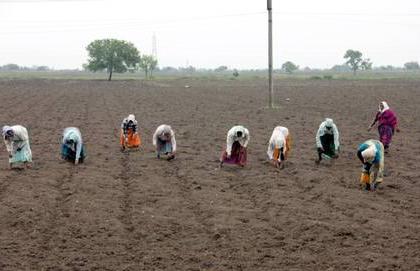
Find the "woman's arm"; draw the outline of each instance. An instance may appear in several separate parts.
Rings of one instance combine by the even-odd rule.
[[[378,112],[375,117],[372,123],[369,127],[368,130],[370,131],[373,126],[375,125],[378,120],[381,113],[379,112]]]

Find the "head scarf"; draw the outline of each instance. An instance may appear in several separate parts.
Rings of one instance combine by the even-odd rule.
[[[375,155],[375,147],[372,145],[368,147],[368,148],[361,152],[362,157],[363,157],[366,162],[368,161],[372,161],[374,159]]]
[[[387,110],[389,110],[389,107],[386,101],[383,101],[379,104],[383,106],[383,109],[380,108],[380,105],[379,108],[379,112],[383,113],[384,112]]]
[[[130,121],[134,122],[135,120],[135,115],[134,114],[130,114],[127,118],[128,121]]]
[[[334,124],[333,119],[329,118],[326,118],[324,122],[324,125],[323,134],[332,134],[334,133],[333,128]]]
[[[7,126],[3,126],[2,131],[2,136],[5,137],[7,133],[10,133],[8,132],[12,131],[11,127],[6,125]]]
[[[325,121],[325,127],[333,127],[334,121],[333,123],[333,119],[329,118],[326,118]]]

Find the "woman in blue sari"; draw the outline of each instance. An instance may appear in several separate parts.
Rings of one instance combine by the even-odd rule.
[[[86,156],[85,150],[81,134],[79,129],[75,127],[69,127],[64,129],[63,136],[61,150],[62,159],[72,162],[76,165],[79,163],[83,163]]]

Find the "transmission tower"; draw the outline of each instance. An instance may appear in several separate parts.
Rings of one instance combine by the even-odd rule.
[[[152,55],[156,60],[158,59],[157,56],[157,41],[155,33],[154,32],[152,39]]]

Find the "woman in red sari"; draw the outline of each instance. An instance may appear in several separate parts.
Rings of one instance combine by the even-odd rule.
[[[393,137],[395,131],[399,132],[398,124],[398,120],[396,114],[391,110],[386,102],[382,101],[379,105],[379,109],[372,124],[370,125],[369,130],[378,122],[378,129],[380,140],[380,142],[384,145],[385,153],[387,153]]]

